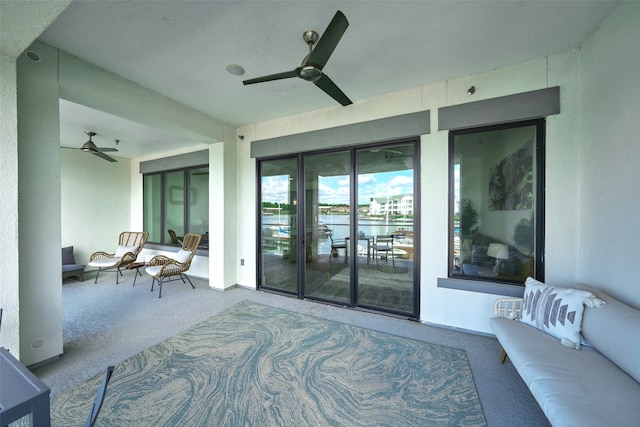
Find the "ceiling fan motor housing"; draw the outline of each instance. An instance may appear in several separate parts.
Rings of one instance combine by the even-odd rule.
[[[89,140],[83,144],[82,148],[80,149],[84,152],[93,152],[97,151],[96,147],[92,140],[92,137],[96,135],[96,133],[92,131],[85,131],[85,133],[89,136]]]
[[[84,143],[81,149],[82,151],[87,152],[93,152],[98,150],[95,148],[95,144],[91,141],[86,141],[88,142]]]
[[[309,65],[302,67],[300,71],[300,77],[305,80],[309,81],[314,82],[318,80],[322,77],[322,71],[318,68],[314,66],[310,65]]]

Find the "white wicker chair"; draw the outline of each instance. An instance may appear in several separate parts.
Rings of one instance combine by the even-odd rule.
[[[88,265],[98,269],[94,283],[97,283],[98,277],[101,271],[112,269],[116,272],[116,284],[118,284],[118,278],[122,275],[121,268],[131,263],[136,261],[138,255],[144,246],[148,237],[148,232],[122,232],[119,236],[119,245],[114,253],[109,253],[101,251],[93,253],[90,258]]]
[[[159,286],[159,298],[161,298],[163,283],[170,281],[181,279],[185,284],[187,280],[193,289],[195,289],[189,278],[184,273],[189,270],[191,262],[203,237],[199,234],[188,233],[183,238],[181,250],[172,258],[162,255],[158,255],[154,257],[149,261],[148,266],[145,270],[152,278],[151,292],[153,291],[156,280]]]

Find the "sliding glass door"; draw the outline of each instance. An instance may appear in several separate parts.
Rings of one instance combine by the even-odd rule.
[[[297,158],[286,158],[260,162],[260,195],[259,212],[260,218],[259,241],[260,253],[258,271],[260,272],[259,287],[275,290],[287,293],[298,294],[297,217],[297,188],[298,162]]]
[[[304,157],[305,189],[305,225],[307,233],[306,245],[307,255],[305,267],[305,281],[304,296],[350,305],[352,301],[351,293],[351,276],[349,268],[351,217],[350,187],[351,154],[348,150],[323,154],[309,155]]]
[[[399,313],[413,312],[415,308],[417,289],[417,271],[414,266],[415,260],[414,250],[417,238],[415,231],[416,206],[414,194],[414,144],[357,150],[357,194],[358,204],[357,227],[357,300],[359,305]]]
[[[260,244],[259,287],[297,295],[298,297],[416,317],[418,313],[419,271],[415,266],[419,244],[419,230],[417,222],[419,205],[415,199],[417,180],[415,174],[418,145],[417,140],[299,155],[295,157],[259,161],[260,185]]]

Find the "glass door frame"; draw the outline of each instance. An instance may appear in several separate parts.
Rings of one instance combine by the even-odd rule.
[[[296,178],[296,195],[299,195],[300,186],[301,156],[297,154],[272,157],[268,157],[257,159],[256,164],[256,230],[255,234],[256,240],[256,284],[257,289],[263,289],[267,291],[290,296],[295,294],[298,299],[302,299],[301,291],[299,286],[301,278],[300,269],[296,268],[296,291],[290,291],[267,285],[262,285],[262,279],[265,275],[262,250],[263,237],[262,234],[262,206],[261,202],[262,196],[262,164],[265,162],[290,160],[295,161],[298,174]],[[299,256],[301,245],[300,233],[297,233],[295,245],[296,249],[296,263],[300,262]],[[297,225],[299,228],[299,216],[301,203],[297,203],[295,208]]]
[[[421,211],[420,198],[420,136],[395,140],[312,151],[287,155],[259,158],[256,162],[256,276],[257,288],[290,296],[295,295],[299,299],[307,299],[332,304],[341,305],[345,304],[324,298],[305,296],[305,268],[301,268],[306,263],[306,230],[307,226],[306,222],[305,208],[307,203],[305,191],[306,174],[304,160],[306,156],[336,152],[348,151],[350,156],[349,176],[350,188],[349,262],[350,276],[349,290],[350,294],[349,308],[368,310],[416,320],[420,317],[420,246],[421,238],[420,216]],[[358,241],[352,237],[357,235],[358,219],[358,197],[357,188],[358,164],[357,152],[361,150],[371,150],[409,144],[413,145],[413,194],[414,224],[413,291],[413,302],[412,313],[361,304],[357,300],[358,269],[355,261],[357,252]],[[262,225],[261,216],[261,163],[265,161],[287,159],[296,157],[298,166],[297,189],[298,202],[296,206],[297,227],[304,232],[297,232],[297,280],[297,292],[288,292],[262,285],[261,238],[261,229]]]

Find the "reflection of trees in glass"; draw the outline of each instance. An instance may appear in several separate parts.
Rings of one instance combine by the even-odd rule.
[[[271,210],[276,212],[279,211],[282,213],[287,213],[291,212],[295,213],[295,205],[286,203],[273,202],[269,202],[263,201],[262,206],[263,212]]]
[[[529,254],[533,253],[533,244],[534,240],[533,231],[533,216],[531,220],[524,218],[518,223],[514,231],[513,239],[517,247],[522,250]]]
[[[461,200],[460,225],[460,229],[461,235],[466,236],[474,234],[478,231],[478,227],[476,226],[478,217],[478,213],[474,206],[472,201],[466,198]]]

